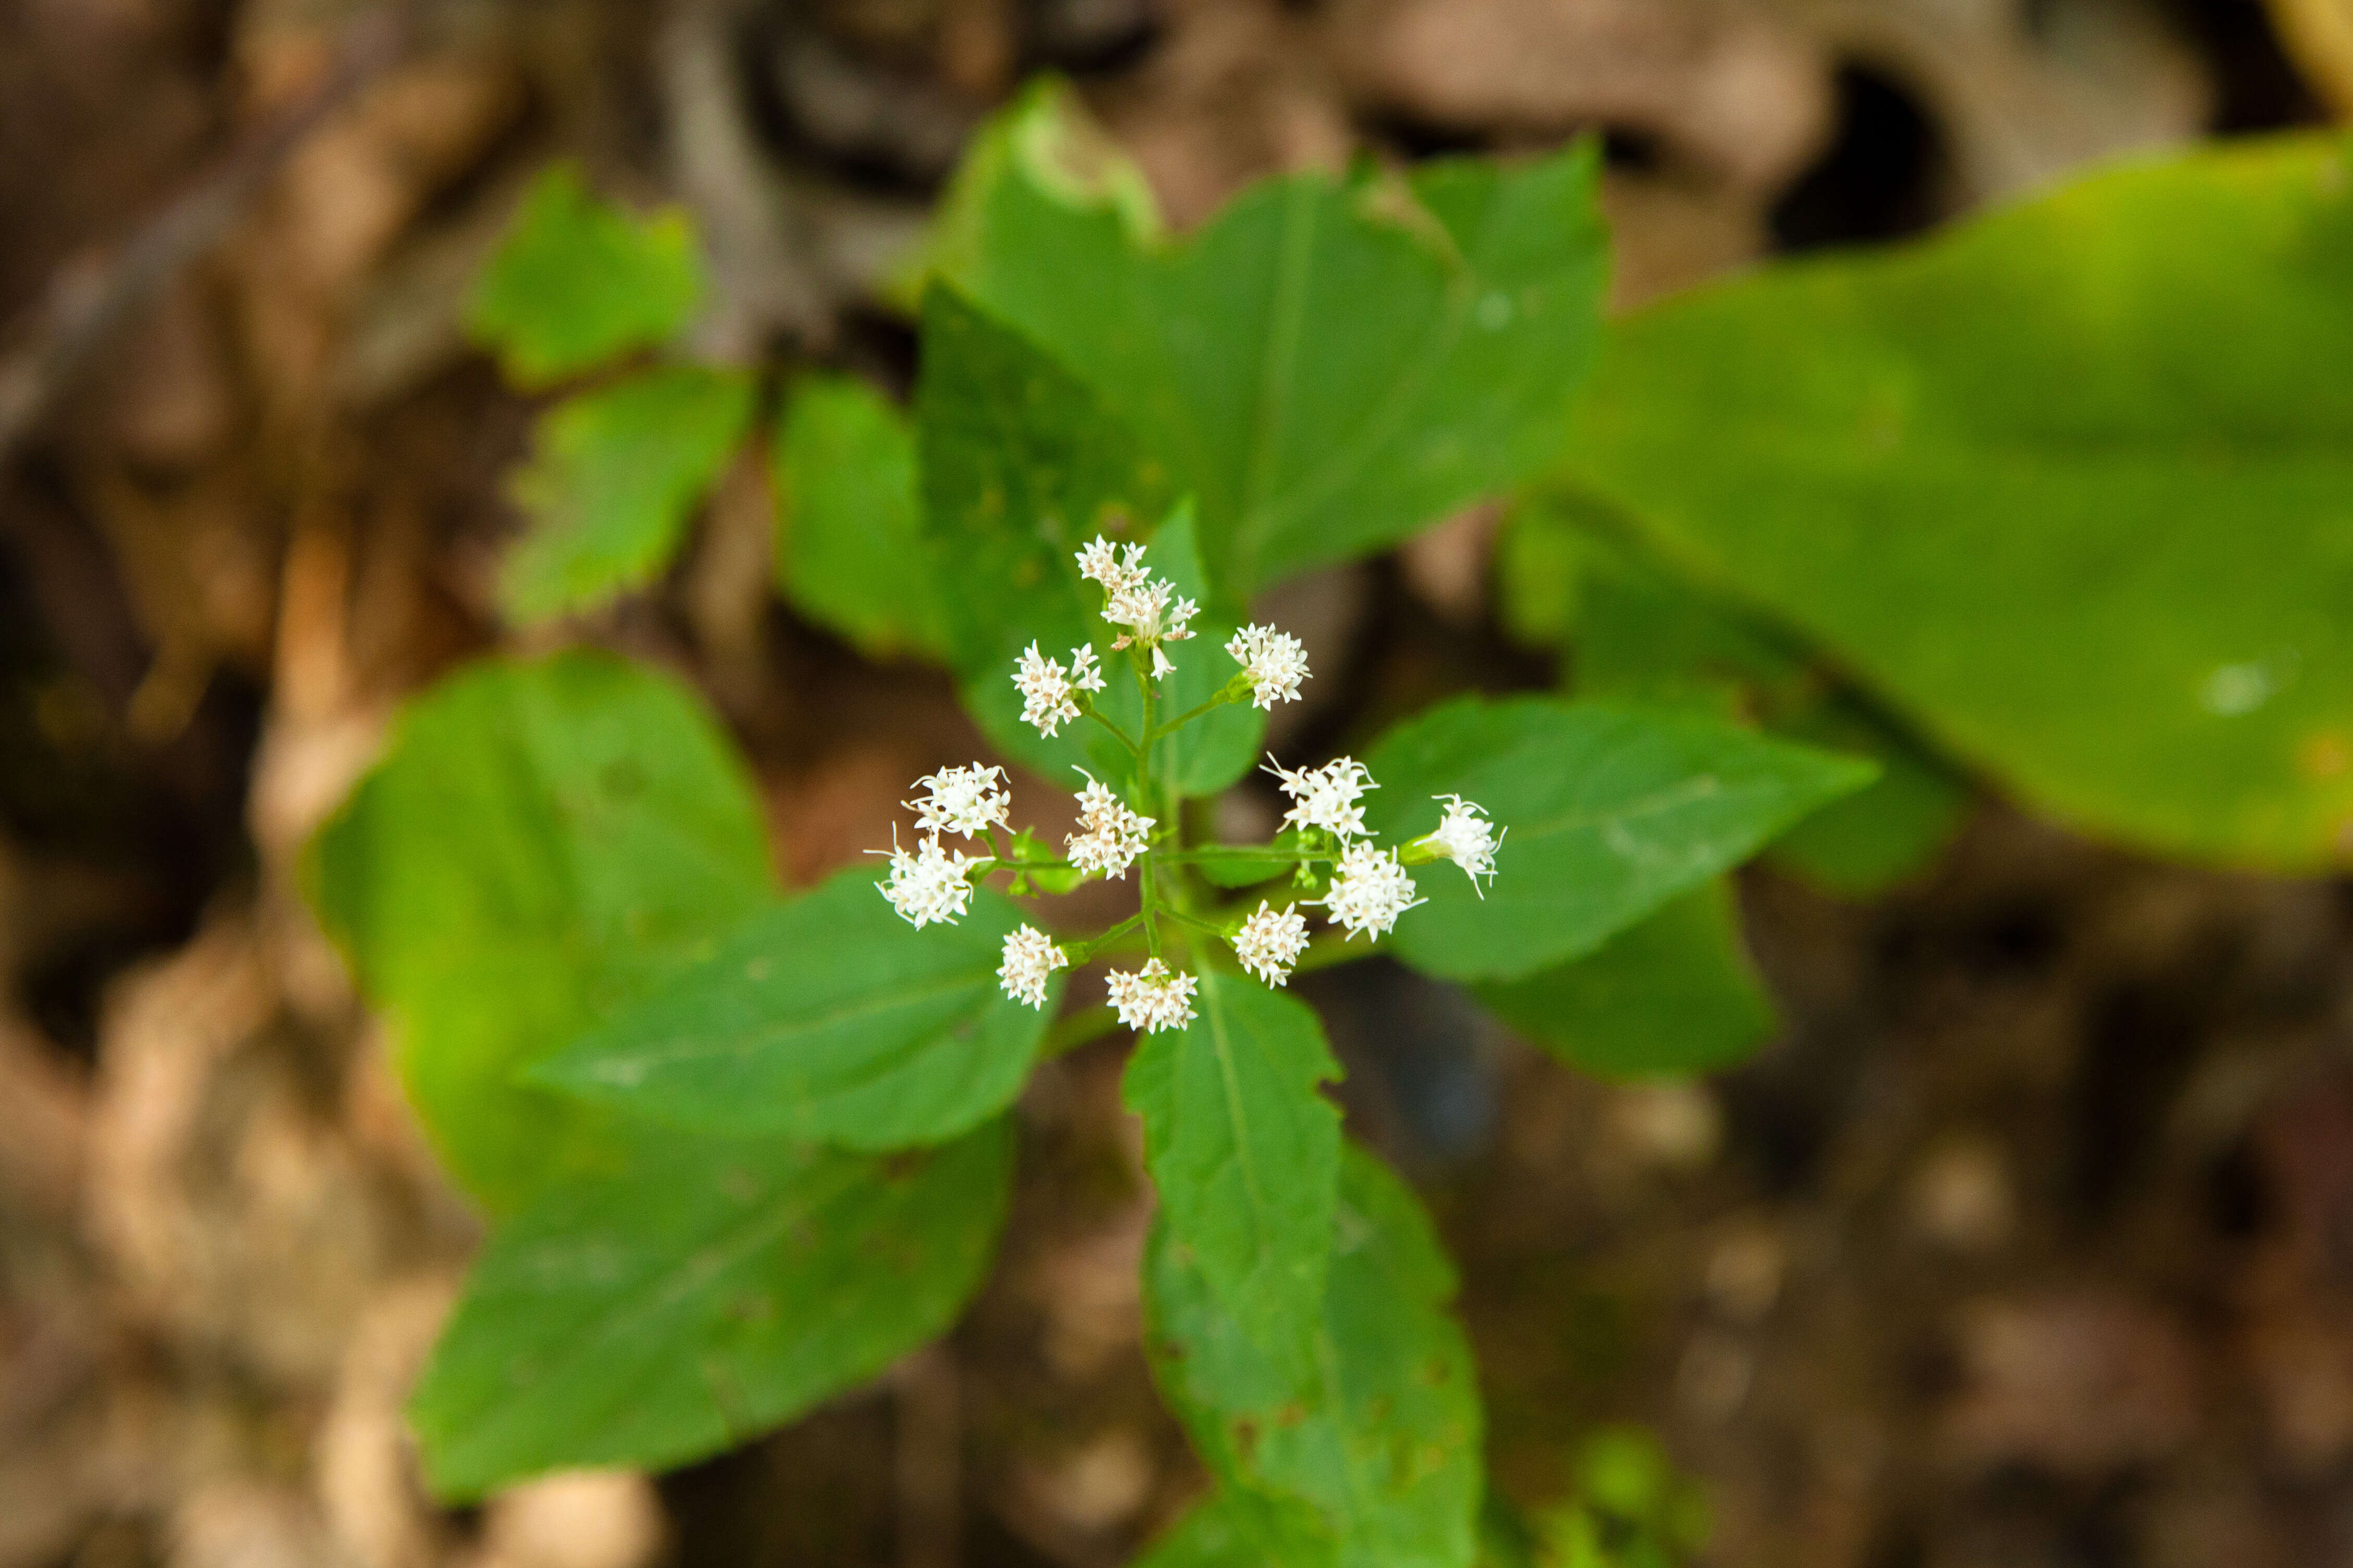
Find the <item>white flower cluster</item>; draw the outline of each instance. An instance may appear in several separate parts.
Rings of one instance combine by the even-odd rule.
[[[1367,790],[1377,787],[1362,763],[1344,755],[1318,769],[1284,770],[1270,756],[1270,766],[1263,770],[1279,778],[1281,790],[1295,803],[1282,821],[1303,829],[1320,829],[1345,840],[1365,834],[1362,808],[1356,805]]]
[[[1483,808],[1456,795],[1431,797],[1449,806],[1439,828],[1417,842],[1437,857],[1452,860],[1465,870],[1482,900],[1484,893],[1479,880],[1482,876],[1492,881],[1495,874],[1495,857],[1505,832],[1497,832]]]
[[[1120,547],[1101,535],[1075,554],[1082,577],[1101,584],[1107,595],[1103,616],[1106,621],[1127,629],[1113,644],[1114,650],[1138,645],[1151,651],[1153,678],[1157,679],[1174,669],[1161,645],[1188,639],[1194,636],[1189,624],[1199,610],[1195,601],[1178,595],[1169,580],[1153,577],[1144,564],[1145,546],[1134,544]]]
[[[1198,981],[1189,973],[1173,973],[1155,956],[1139,972],[1113,972],[1106,976],[1106,989],[1121,1025],[1146,1034],[1186,1026],[1195,1017],[1192,1001]]]
[[[1416,884],[1401,865],[1395,851],[1384,851],[1368,841],[1357,841],[1345,846],[1325,895],[1320,901],[1331,921],[1345,929],[1349,940],[1368,931],[1376,938],[1388,932],[1402,913],[1426,900],[1415,897]]]
[[[1005,938],[997,974],[1005,994],[1041,1011],[1047,1000],[1050,973],[1068,965],[1070,958],[1047,934],[1025,923]]]
[[[890,866],[887,881],[878,885],[897,912],[918,929],[934,922],[954,923],[967,911],[974,888],[965,872],[974,861],[965,854],[944,851],[935,832],[923,837],[912,854],[898,846],[894,828],[892,850],[870,852],[889,855]]]
[[[1253,705],[1271,711],[1277,700],[1300,701],[1300,683],[1310,675],[1303,645],[1296,638],[1270,626],[1254,625],[1243,627],[1226,644],[1226,651],[1240,665],[1252,688]]]
[[[1045,658],[1034,640],[1020,657],[1013,679],[1025,700],[1022,720],[1050,737],[1056,735],[1061,723],[1082,716],[1073,693],[1103,690],[1104,683],[1092,645],[1082,645],[1073,649],[1070,667]]]
[[[1080,810],[1079,831],[1067,837],[1069,864],[1074,868],[1086,873],[1099,872],[1110,879],[1124,879],[1126,869],[1149,847],[1149,834],[1156,819],[1139,816],[1106,786],[1077,769],[1089,783],[1077,797]]]
[[[1002,785],[1005,776],[1003,768],[976,763],[968,767],[946,768],[916,781],[917,786],[930,792],[924,800],[902,802],[903,806],[917,813],[922,829],[935,836],[944,831],[975,839],[991,828],[1007,826],[1010,797]]]
[[[1271,909],[1271,902],[1262,900],[1260,908],[1244,921],[1230,941],[1241,966],[1270,985],[1281,987],[1308,943],[1307,923],[1292,904],[1278,913]]]

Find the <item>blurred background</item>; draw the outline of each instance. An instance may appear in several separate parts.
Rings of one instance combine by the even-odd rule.
[[[479,1232],[415,1133],[372,1024],[294,890],[298,848],[371,757],[396,702],[498,637],[494,563],[520,524],[502,488],[533,414],[460,334],[459,302],[533,174],[568,155],[608,195],[688,206],[712,251],[717,292],[696,346],[714,358],[825,363],[906,387],[913,334],[877,300],[976,125],[1039,70],[1068,77],[1185,226],[1268,172],[1603,139],[1621,308],[1778,254],[1904,238],[2107,158],[2353,114],[2353,6],[2341,0],[437,0],[396,10],[315,0],[0,0],[0,1568],[648,1568],[654,1563],[1106,1567],[1124,1560],[1200,1483],[1136,1352],[1135,1269],[1149,1205],[1108,1043],[1050,1065],[1022,1104],[1028,1153],[1003,1263],[955,1337],[787,1431],[676,1476],[559,1479],[451,1515],[423,1498],[398,1410]],[[1926,874],[1873,901],[1836,901],[1767,869],[1743,879],[1750,942],[1788,1024],[1755,1062],[1700,1084],[1613,1088],[1566,1073],[1431,984],[1377,968],[1324,987],[1352,1122],[1417,1177],[1462,1266],[1501,1491],[1541,1507],[1599,1426],[1647,1424],[1711,1500],[1714,1564],[1824,1568],[2310,1568],[2353,1562],[2353,910],[2347,888],[2181,870],[2073,839],[1988,799]],[[754,461],[731,474],[670,580],[596,625],[598,639],[696,679],[751,752],[796,886],[884,841],[901,783],[973,744],[944,675],[865,663],[768,594],[772,496]],[[1495,630],[1478,519],[1304,585],[1286,612],[1322,649],[1303,723],[1337,736],[1367,690],[1545,683],[1549,670]]]

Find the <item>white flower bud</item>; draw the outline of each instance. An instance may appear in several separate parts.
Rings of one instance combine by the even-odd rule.
[[[1281,987],[1308,943],[1307,922],[1293,904],[1279,913],[1271,910],[1271,902],[1262,900],[1259,909],[1243,921],[1231,939],[1234,951],[1244,968],[1270,985]]]
[[[1140,972],[1113,972],[1106,976],[1106,989],[1121,1024],[1131,1029],[1147,1033],[1185,1026],[1195,1016],[1192,1000],[1198,981],[1189,973],[1172,974],[1157,957],[1149,959]]]
[[[1050,973],[1068,965],[1069,957],[1047,934],[1025,923],[1007,937],[1002,947],[1002,960],[997,974],[1006,995],[1040,1010],[1046,1005]]]

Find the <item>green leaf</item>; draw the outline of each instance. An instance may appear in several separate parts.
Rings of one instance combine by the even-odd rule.
[[[1194,1505],[1137,1559],[1134,1568],[1339,1568],[1340,1543],[1313,1509],[1303,1503],[1239,1489],[1226,1489]]]
[[[939,1149],[883,1158],[702,1135],[643,1134],[615,1169],[557,1184],[497,1232],[477,1263],[409,1408],[436,1493],[464,1500],[537,1472],[583,1466],[665,1467],[701,1458],[781,1423],[872,1375],[948,1327],[987,1271],[1007,1207],[1014,1140],[1001,1120]]]
[[[1019,651],[1035,639],[1045,656],[1067,664],[1073,647],[1092,640],[1105,661],[1107,689],[1096,697],[1103,712],[1133,736],[1141,733],[1141,704],[1125,654],[1113,655],[1100,618],[1101,590],[1078,577],[1075,551],[1101,531],[1149,544],[1151,568],[1204,607],[1191,639],[1168,649],[1176,670],[1157,688],[1162,720],[1187,711],[1224,687],[1237,667],[1222,647],[1240,619],[1217,595],[1200,563],[1190,507],[1168,504],[1166,474],[1091,392],[1045,353],[942,285],[926,294],[923,374],[916,397],[927,531],[943,583],[990,588],[946,595],[948,642],[967,705],[995,745],[1064,783],[1077,766],[1112,782],[1133,772],[1128,754],[1095,723],[1081,720],[1050,739],[1023,722],[1012,676]],[[1262,742],[1265,715],[1246,705],[1216,710],[1158,747],[1161,774],[1183,795],[1213,794],[1247,772]]]
[[[984,889],[961,923],[914,931],[878,892],[871,866],[845,870],[817,891],[754,914],[719,941],[712,952],[532,1071],[533,1079],[591,1100],[705,1133],[786,1136],[878,1151],[953,1138],[1003,1110],[1020,1090],[1052,1010],[1037,1011],[1004,994],[997,976],[1004,939],[1024,921],[1020,910]]]
[[[705,283],[691,223],[682,210],[670,209],[642,221],[592,195],[575,165],[558,163],[535,181],[511,227],[478,279],[466,309],[466,327],[476,340],[496,349],[508,379],[527,389],[539,389],[628,351],[663,342],[681,331],[699,306]]]
[[[778,508],[776,564],[778,589],[801,615],[840,634],[871,658],[906,652],[944,658],[944,613],[922,529],[913,435],[901,412],[868,383],[849,375],[813,375],[798,383],[776,427],[772,457]]]
[[[1750,717],[1778,736],[1873,758],[1883,769],[1874,784],[1808,816],[1775,845],[1773,857],[1828,890],[1857,897],[1878,892],[1917,871],[1957,830],[1969,801],[1967,788],[1894,727],[1862,708],[1787,644],[1786,637],[1737,606],[1712,598],[1640,551],[1588,530],[1581,542],[1585,563],[1584,612],[1576,642],[1577,689],[1586,696],[1683,705],[1728,717]]]
[[[1641,921],[1616,934],[1590,955],[1512,982],[1474,986],[1475,997],[1519,1033],[1580,1069],[1610,1079],[1631,1079],[1701,1073],[1725,1067],[1746,1057],[1777,1028],[1777,1017],[1742,945],[1736,902],[1721,877],[1677,898]]]
[[[602,1015],[643,994],[656,976],[775,896],[763,824],[754,793],[727,742],[695,699],[670,680],[602,654],[577,651],[534,662],[478,664],[417,700],[396,722],[385,755],[311,845],[305,877],[317,914],[350,960],[364,994],[394,1021],[401,1077],[438,1152],[466,1189],[495,1213],[514,1207],[553,1172],[600,1144],[602,1115],[513,1080],[517,1069],[571,1041]]]
[[[1195,1020],[1184,1029],[1144,1036],[1123,1079],[1124,1101],[1144,1121],[1145,1152],[1171,1245],[1182,1248],[1240,1331],[1265,1343],[1280,1343],[1321,1310],[1337,1194],[1341,1144],[1338,1110],[1317,1089],[1341,1076],[1315,1013],[1303,1003],[1245,978],[1208,971],[1200,975]]]
[[[678,551],[688,515],[716,481],[744,432],[753,409],[754,384],[740,373],[668,365],[572,398],[543,416],[536,430],[533,458],[512,478],[513,497],[532,518],[532,529],[509,553],[501,574],[501,601],[510,619],[527,625],[599,605],[659,576]]]
[[[1917,874],[1951,842],[1966,820],[1973,799],[1968,787],[1904,734],[1848,701],[1826,700],[1776,725],[1777,731],[1791,738],[1874,759],[1882,770],[1875,784],[1805,818],[1773,844],[1767,858],[1832,893],[1853,897],[1873,896]]]
[[[1165,477],[1090,391],[1043,353],[973,307],[951,289],[935,284],[926,291],[916,405],[924,532],[937,563],[947,647],[971,711],[994,745],[1065,783],[1070,767],[1091,763],[1083,721],[1049,740],[1023,723],[1012,677],[1020,650],[1035,639],[1046,656],[1068,665],[1071,648],[1093,639],[1086,587],[1076,573],[1075,552],[1100,531],[1135,540],[1137,518],[1159,518],[1168,502]]]
[[[1926,733],[2063,822],[2170,854],[2300,872],[2342,866],[2353,812],[2353,381],[2324,370],[2353,362],[2353,167],[2341,137],[2273,140],[2117,170],[1972,223],[1925,247],[1772,268],[1655,308],[1618,327],[1575,426],[1570,474],[1636,516],[1691,570],[1815,638]]]
[[[1454,980],[1512,979],[1588,952],[1683,892],[1735,866],[1809,812],[1870,782],[1873,764],[1764,738],[1694,713],[1531,699],[1494,701],[1463,698],[1427,712],[1391,730],[1366,759],[1379,790],[1368,799],[1365,818],[1371,832],[1395,843],[1434,830],[1443,810],[1430,797],[1457,793],[1484,806],[1506,834],[1493,883],[1478,898],[1468,877],[1444,861],[1417,870],[1416,881],[1428,904],[1403,916],[1393,937],[1399,957],[1430,973]]]
[[[1286,1350],[1266,1350],[1240,1331],[1163,1215],[1148,1247],[1145,1272],[1153,1368],[1211,1471],[1229,1488],[1310,1504],[1341,1542],[1337,1562],[1351,1568],[1469,1568],[1474,1558],[1482,1489],[1482,1415],[1467,1339],[1444,1308],[1455,1287],[1451,1270],[1414,1196],[1370,1154],[1346,1149],[1322,1320]]]
[[[1252,187],[1194,236],[1170,242],[1151,238],[1124,195],[1133,184],[1094,169],[1071,172],[1070,152],[1092,139],[1049,123],[1077,114],[1067,95],[1025,100],[1008,133],[984,142],[984,162],[958,184],[955,242],[942,249],[951,277],[983,305],[1056,353],[1161,456],[1177,489],[1197,495],[1208,567],[1227,591],[1242,595],[1300,570],[1375,551],[1542,469],[1556,449],[1559,425],[1595,352],[1607,268],[1606,240],[1594,202],[1598,163],[1592,146],[1510,167],[1472,160],[1429,163],[1405,180],[1369,173],[1345,182],[1301,173]]]

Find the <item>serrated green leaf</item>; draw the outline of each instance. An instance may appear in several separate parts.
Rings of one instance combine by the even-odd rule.
[[[797,384],[776,427],[772,455],[778,512],[776,563],[779,590],[797,612],[843,636],[870,658],[911,653],[943,658],[948,653],[939,595],[922,525],[913,435],[904,416],[879,391],[855,376],[813,375]]]
[[[532,461],[513,476],[512,495],[532,519],[530,531],[512,549],[501,568],[501,604],[511,620],[527,625],[597,606],[659,576],[677,552],[689,515],[716,481],[744,434],[753,409],[753,383],[740,373],[668,365],[568,400],[541,416]]]
[[[1144,1121],[1145,1163],[1156,1188],[1170,1245],[1182,1248],[1240,1331],[1265,1343],[1284,1342],[1320,1312],[1337,1193],[1341,1144],[1338,1110],[1318,1089],[1341,1076],[1315,1013],[1303,1003],[1242,977],[1208,971],[1199,976],[1194,1021],[1182,1030],[1148,1034],[1138,1043],[1124,1079],[1124,1100]]]
[[[597,652],[574,651],[534,662],[479,664],[417,699],[396,721],[385,755],[309,847],[305,880],[319,918],[351,962],[364,994],[394,1021],[400,1076],[438,1152],[468,1191],[494,1213],[513,1208],[553,1173],[603,1143],[603,1115],[514,1080],[520,1068],[563,1047],[604,1014],[641,995],[663,971],[775,896],[757,797],[725,740],[695,698],[669,679]]]
[[[2303,872],[2344,865],[2353,806],[2353,383],[2327,371],[2353,361],[2353,158],[2333,136],[2274,140],[2120,169],[1982,218],[1923,247],[1773,268],[1656,307],[1620,324],[1575,425],[1570,472],[1639,518],[1690,569],[1816,638],[1922,731],[2062,821],[2167,853]]]
[[[1806,814],[1870,782],[1873,764],[1779,742],[1692,713],[1533,699],[1497,701],[1462,698],[1394,728],[1366,759],[1379,789],[1366,799],[1366,824],[1379,837],[1397,844],[1436,828],[1442,809],[1431,797],[1457,793],[1485,807],[1506,834],[1493,881],[1479,898],[1466,875],[1444,861],[1418,870],[1415,880],[1428,903],[1401,918],[1393,935],[1398,955],[1424,972],[1452,980],[1513,979],[1587,953],[1690,889],[1739,863]]]
[[[702,1457],[752,1436],[870,1377],[948,1327],[986,1273],[1006,1211],[1014,1140],[1001,1120],[937,1149],[884,1158],[669,1131],[642,1133],[614,1170],[556,1184],[495,1234],[478,1263],[409,1406],[433,1488],[443,1498],[464,1499],[538,1472],[581,1466],[665,1467]]]
[[[508,379],[528,390],[543,387],[628,351],[663,342],[683,330],[701,302],[705,282],[691,226],[682,210],[671,209],[641,220],[592,195],[575,165],[558,163],[534,182],[512,226],[478,279],[466,309],[465,324],[472,337],[496,350]]]
[[[1337,1561],[1348,1568],[1468,1568],[1475,1557],[1482,1421],[1468,1342],[1444,1307],[1455,1286],[1451,1269],[1413,1194],[1372,1155],[1346,1149],[1322,1319],[1293,1346],[1270,1351],[1240,1331],[1162,1216],[1148,1245],[1145,1267],[1149,1344],[1155,1371],[1209,1468],[1226,1487],[1308,1504],[1341,1542]]]
[[[879,893],[872,866],[843,871],[815,892],[754,914],[715,942],[714,950],[531,1071],[532,1079],[589,1100],[703,1133],[786,1136],[856,1149],[884,1150],[954,1138],[1003,1110],[1020,1090],[1050,1016],[1005,995],[997,977],[1004,939],[1024,921],[1019,909],[983,889],[961,923],[914,931]]]
[[[1050,122],[1079,112],[1065,94],[1028,99],[958,192],[956,241],[942,252],[950,276],[979,302],[1056,353],[1163,458],[1177,489],[1198,497],[1205,557],[1226,591],[1241,595],[1300,570],[1377,550],[1542,469],[1597,344],[1608,249],[1594,202],[1598,162],[1590,146],[1512,168],[1470,159],[1426,163],[1407,179],[1296,174],[1252,187],[1193,236],[1155,241],[1116,193],[1131,187],[1110,174],[1070,175],[1068,150],[1092,140]]]
[[[1596,952],[1516,981],[1473,986],[1476,998],[1519,1033],[1581,1070],[1619,1080],[1678,1076],[1718,1069],[1744,1058],[1775,1031],[1777,1017],[1742,944],[1736,905],[1721,878],[1680,896],[1646,919],[1609,938]]]

